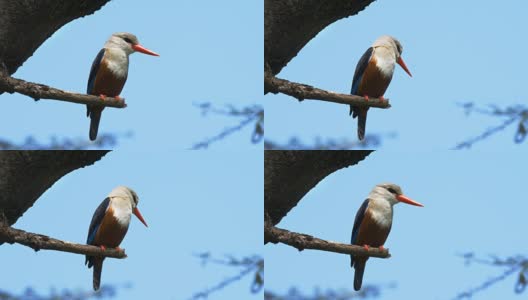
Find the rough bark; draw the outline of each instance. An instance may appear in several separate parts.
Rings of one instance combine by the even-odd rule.
[[[90,165],[102,158],[109,151],[0,151],[0,222],[4,222],[10,225],[14,224],[23,214],[44,192],[63,176],[76,169]]]
[[[0,75],[0,91],[11,93],[16,92],[31,97],[36,101],[42,99],[50,99],[74,103],[107,107],[123,108],[126,107],[125,98],[103,97],[69,92],[54,88],[43,84],[33,83],[7,76]]]
[[[268,223],[265,227],[265,240],[274,243],[283,243],[294,247],[300,251],[307,249],[318,250],[343,254],[352,254],[356,256],[365,256],[383,258],[391,257],[388,249],[375,248],[371,247],[367,249],[362,246],[347,244],[324,240],[305,234],[293,232],[272,226]]]
[[[56,31],[64,25],[73,20],[93,13],[111,0],[70,0],[66,1],[60,0],[0,0],[0,73],[4,73],[13,74],[36,50],[45,41]],[[65,45],[65,52],[67,49],[67,45]]]
[[[357,164],[372,152],[371,150],[359,151],[271,151],[269,150],[265,152],[265,162],[264,171],[265,180],[264,184],[265,194],[265,222],[275,225],[279,223],[284,216],[302,199],[302,197],[314,187],[324,178],[328,175],[342,168]]]
[[[369,98],[368,101],[365,97],[347,94],[343,94],[322,90],[309,85],[289,81],[272,76],[269,72],[265,72],[265,91],[266,93],[270,92],[275,94],[282,93],[294,97],[299,101],[308,100],[316,100],[363,107],[391,108],[388,99]]]
[[[265,63],[271,70],[273,75],[278,74],[297,53],[313,38],[322,30],[327,26],[340,19],[357,14],[375,0],[357,0],[353,1],[333,0],[265,0],[264,9],[264,25]]]
[[[126,258],[127,256],[124,251],[124,249],[119,250],[114,248],[109,248],[104,250],[99,247],[90,245],[79,244],[58,240],[45,235],[38,234],[27,232],[22,230],[16,229],[0,224],[0,243],[7,243],[12,244],[16,243],[24,245],[33,249],[36,251],[43,250],[53,250],[73,253],[94,256],[100,256],[116,258]]]

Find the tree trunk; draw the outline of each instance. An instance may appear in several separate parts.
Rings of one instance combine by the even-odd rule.
[[[56,31],[64,25],[75,19],[91,14],[111,0],[0,0],[0,73],[4,73],[13,74],[36,50],[45,41]],[[68,45],[65,45],[64,50],[69,52]],[[78,38],[82,38],[81,34]]]
[[[357,151],[268,151],[265,151],[264,181],[265,197],[265,221],[274,225],[278,224],[281,220],[302,198],[307,193],[320,181],[328,175],[342,168],[357,164],[372,152],[371,150]]]
[[[102,158],[109,151],[0,151],[0,222],[6,222],[10,225],[14,224],[23,214],[27,209],[31,207],[42,194],[58,180],[63,176],[76,169],[90,165]],[[88,182],[86,188],[91,187]]]
[[[375,0],[357,0],[353,1],[333,0],[265,0],[264,11],[264,23],[265,65],[266,71],[271,71],[273,75],[278,74],[297,53],[314,37],[327,26],[340,19],[357,14]]]

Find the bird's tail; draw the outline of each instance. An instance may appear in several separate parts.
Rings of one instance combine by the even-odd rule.
[[[361,289],[363,276],[366,264],[366,260],[356,260],[354,263],[355,272],[354,279],[354,289],[355,291],[359,291]]]
[[[93,285],[94,291],[95,291],[99,290],[100,286],[101,272],[102,274],[103,259],[99,258],[94,258],[93,261],[93,268],[94,266],[93,273]]]
[[[368,108],[360,108],[356,106],[351,105],[350,108],[350,113],[348,114],[352,114],[353,118],[359,117],[358,118],[358,127],[357,132],[359,140],[363,140],[365,135],[366,125],[366,123]]]
[[[94,141],[97,137],[100,120],[102,112],[102,109],[92,107],[89,112],[89,116],[91,120],[90,122],[90,126],[89,137],[91,141]]]

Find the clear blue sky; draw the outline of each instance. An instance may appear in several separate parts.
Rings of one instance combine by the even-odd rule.
[[[503,105],[526,103],[528,92],[525,88],[527,61],[519,58],[518,53],[528,45],[524,38],[528,33],[524,19],[528,4],[524,1],[514,0],[502,5],[489,1],[376,1],[357,15],[337,22],[329,26],[308,43],[278,76],[289,80],[313,85],[320,88],[349,94],[354,71],[359,58],[378,36],[388,34],[398,37],[404,48],[402,56],[413,75],[412,79],[398,66],[385,96],[389,98],[393,107],[388,110],[370,109],[367,122],[367,133],[398,133],[397,138],[384,140],[382,149],[405,150],[419,145],[427,149],[449,149],[461,141],[479,134],[488,127],[502,123],[498,119],[475,116],[466,118],[462,109],[456,107],[458,102],[472,101],[484,105],[492,103]],[[312,143],[315,138],[348,138],[356,140],[357,120],[348,117],[348,107],[339,104],[309,101],[299,103],[296,99],[282,95],[270,95],[265,97],[266,125],[266,138],[276,142],[285,143],[291,136],[296,136],[306,143]],[[477,145],[479,149],[513,149],[519,147],[512,143],[515,125],[503,133]]]
[[[118,148],[123,149],[148,149],[159,146],[171,149],[187,149],[195,143],[219,133],[225,128],[239,123],[240,119],[212,115],[204,118],[193,103],[211,102],[220,107],[229,104],[241,107],[256,103],[262,95],[263,20],[262,1],[157,1],[155,5],[139,1],[114,0],[94,14],[74,21],[64,26],[43,44],[13,76],[26,80],[42,83],[66,90],[84,93],[92,61],[113,32],[126,31],[136,34],[141,44],[159,53],[160,58],[136,53],[131,56],[129,76],[122,94],[129,106],[123,110],[107,108],[103,113],[99,133],[125,134],[131,131],[135,135],[130,139],[121,139]],[[5,94],[0,96],[2,103],[0,118],[1,137],[19,143],[30,135],[45,143],[53,136],[73,138],[82,137],[88,139],[89,120],[86,116],[86,108],[82,105],[46,100],[35,102],[26,96]],[[261,149],[262,144],[254,145],[249,142],[253,128],[249,127],[215,145],[213,149],[251,148]]]
[[[238,274],[238,269],[213,264],[203,267],[194,254],[209,251],[218,258],[222,258],[227,254],[239,257],[251,255],[262,255],[262,221],[263,199],[262,184],[263,178],[262,151],[169,151],[160,150],[153,152],[131,151],[118,151],[110,153],[95,165],[74,171],[57,182],[19,220],[14,227],[78,243],[85,243],[88,227],[94,210],[116,185],[127,185],[135,190],[140,198],[138,207],[150,227],[145,227],[134,217],[122,245],[128,255],[125,260],[107,259],[103,264],[102,283],[121,285],[128,283],[133,285],[131,289],[119,289],[117,299],[186,299],[196,292],[216,284],[226,278]],[[1,288],[20,293],[29,285],[43,293],[49,291],[51,287],[89,290],[92,286],[92,270],[85,267],[84,256],[56,251],[45,251],[35,252],[23,245],[0,245],[0,264],[5,272],[9,270],[9,276],[2,276]],[[249,291],[252,280],[251,276],[213,295],[209,299],[262,299],[262,294],[253,295]]]
[[[499,152],[476,152],[454,151],[430,152],[398,152],[380,151],[372,154],[357,166],[339,170],[329,176],[312,189],[278,226],[290,230],[313,235],[324,239],[348,243],[356,212],[374,185],[383,182],[393,182],[399,184],[406,195],[424,204],[423,208],[402,204],[395,205],[393,228],[385,245],[393,256],[387,260],[371,258],[367,264],[363,285],[397,283],[397,288],[384,291],[381,299],[451,299],[459,293],[501,273],[501,268],[476,265],[465,267],[464,262],[457,254],[474,251],[483,257],[492,254],[505,256],[525,254],[528,243],[520,233],[528,224],[526,219],[527,203],[518,192],[525,184],[526,166],[518,162],[525,160],[525,154],[519,151]],[[308,293],[316,287],[323,289],[345,289],[352,290],[353,274],[348,256],[339,254],[310,250],[299,252],[294,248],[283,245],[267,245],[264,251],[266,259],[266,290],[284,293],[293,285]],[[516,279],[514,275],[508,279],[475,296],[474,299],[515,299],[513,289]]]

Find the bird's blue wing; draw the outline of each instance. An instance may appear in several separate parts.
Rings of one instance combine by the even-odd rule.
[[[359,230],[359,228],[364,217],[367,207],[368,207],[369,199],[366,199],[358,211],[356,215],[352,232],[351,240],[351,244],[355,244]]]
[[[95,236],[100,225],[105,215],[107,209],[108,209],[110,201],[110,198],[107,197],[98,207],[94,213],[93,217],[92,218],[88,232],[87,242],[85,242],[89,245],[93,243]]]
[[[94,60],[91,68],[87,86],[87,94],[91,94],[93,90],[93,86],[95,81],[95,78],[99,69],[100,64],[103,58],[106,49],[102,48]]]
[[[362,56],[357,64],[353,79],[351,90],[351,94],[356,95],[358,91],[360,82],[361,82],[363,74],[364,74],[367,67],[371,59],[374,48],[370,46]]]
[[[351,244],[355,244],[361,223],[363,221],[367,207],[368,207],[369,199],[366,199],[361,206],[356,215],[353,228],[352,231],[351,240]],[[354,256],[350,254],[351,260],[351,266],[355,265],[354,264]]]

